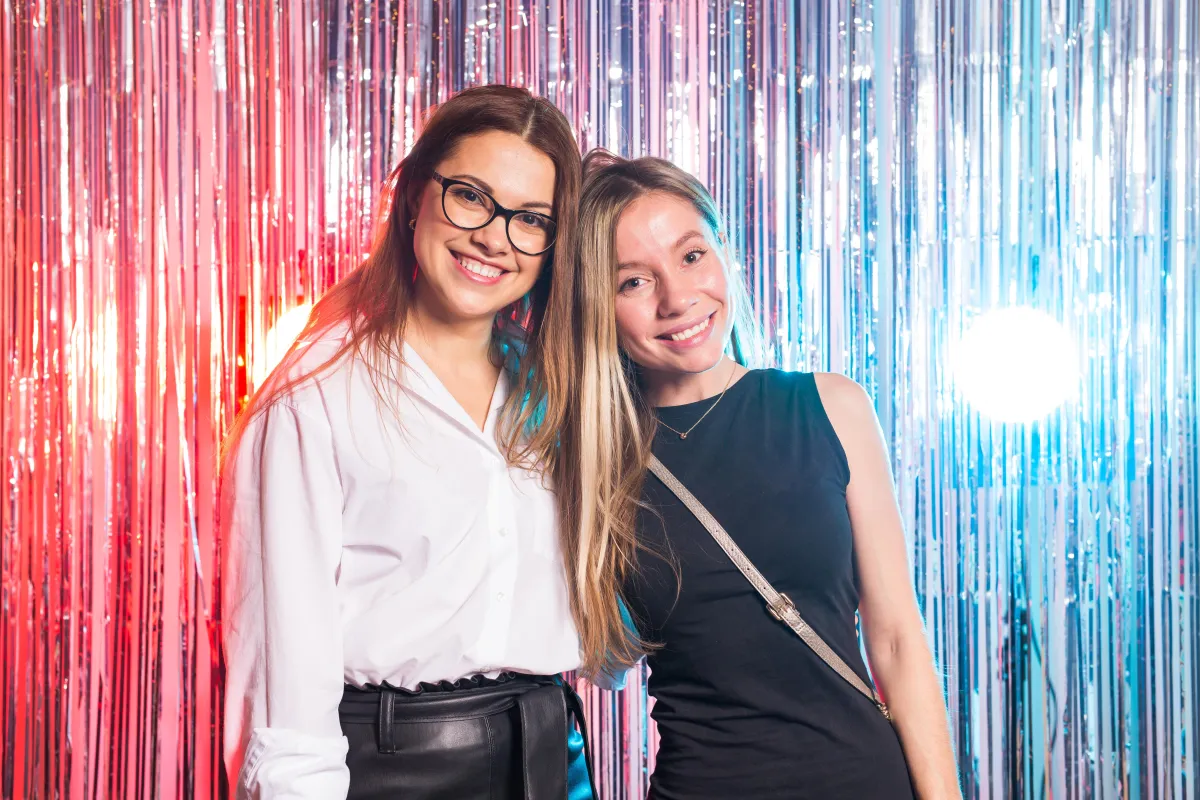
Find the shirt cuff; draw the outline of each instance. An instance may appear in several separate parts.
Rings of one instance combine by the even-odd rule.
[[[349,789],[349,772],[346,762],[349,741],[344,737],[315,736],[288,729],[270,728],[255,728],[248,744],[236,792],[237,800],[345,800]]]

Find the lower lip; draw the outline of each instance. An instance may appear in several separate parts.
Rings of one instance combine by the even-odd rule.
[[[672,339],[660,339],[658,340],[673,349],[680,350],[688,350],[703,344],[711,335],[715,327],[715,312],[709,318],[705,328],[693,336],[687,339],[677,341]]]
[[[502,271],[499,276],[491,277],[486,277],[477,273],[470,271],[461,263],[457,257],[452,256],[455,264],[459,271],[470,280],[476,283],[489,286],[494,285],[500,281],[505,277],[506,273]]]

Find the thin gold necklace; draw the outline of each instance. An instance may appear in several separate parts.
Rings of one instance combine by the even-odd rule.
[[[709,415],[726,393],[732,382],[732,378],[736,371],[736,365],[734,365],[730,372],[726,385],[720,394],[716,398],[714,402],[694,424],[685,431],[679,431],[668,425],[660,419],[658,420],[659,424],[679,436],[681,440],[686,440],[689,434]]]

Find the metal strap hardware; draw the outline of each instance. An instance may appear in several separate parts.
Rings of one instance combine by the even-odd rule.
[[[786,618],[789,610],[796,611],[795,605],[788,595],[780,593],[776,604],[767,606],[770,613],[777,621],[786,622]]]
[[[892,718],[887,707],[879,698],[873,686],[868,686],[826,643],[804,620],[792,600],[786,594],[778,593],[749,560],[716,519],[655,455],[651,455],[649,466],[654,475],[680,500],[708,531],[732,561],[763,598],[772,617],[784,623],[830,667],[852,686],[869,699],[890,722]]]

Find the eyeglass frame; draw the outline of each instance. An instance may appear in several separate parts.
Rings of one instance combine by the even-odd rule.
[[[461,230],[473,231],[483,229],[492,223],[498,215],[504,217],[506,237],[514,249],[527,256],[537,256],[545,254],[554,246],[557,236],[557,221],[549,215],[526,209],[509,209],[498,203],[490,193],[469,182],[445,177],[434,170],[431,178],[442,187],[442,206],[443,214],[450,223]],[[467,227],[454,222],[446,208],[446,197],[448,188],[453,185],[465,186],[485,197],[490,201],[493,207],[492,213],[484,223],[473,227]],[[543,250],[533,253],[523,250],[513,242],[509,229],[512,218],[519,214],[530,214],[547,220],[554,225],[554,231],[549,243]]]

